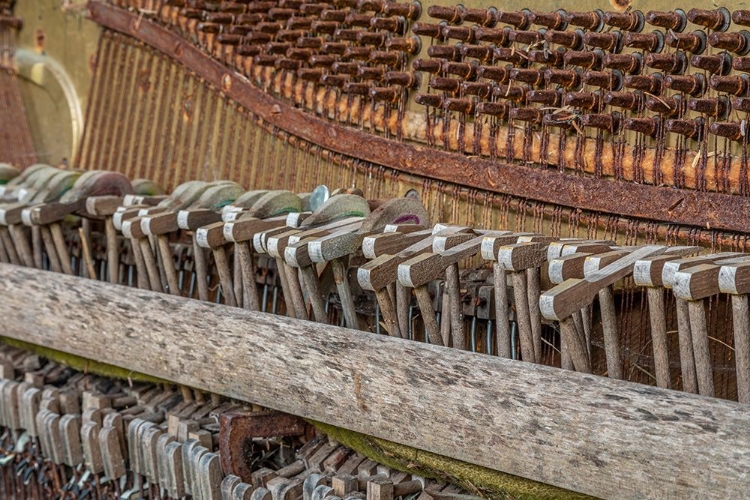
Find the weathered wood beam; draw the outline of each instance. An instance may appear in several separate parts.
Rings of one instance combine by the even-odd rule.
[[[282,317],[0,263],[0,314],[2,335],[117,365],[189,386],[226,395],[516,475],[605,498],[731,498],[735,492],[750,491],[750,413],[746,405],[546,367]]]

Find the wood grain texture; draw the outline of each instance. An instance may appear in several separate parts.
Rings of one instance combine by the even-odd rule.
[[[510,473],[601,497],[634,498],[735,498],[737,492],[750,491],[750,416],[745,405],[504,359],[292,319],[3,264],[0,268],[0,312],[4,319],[4,335],[175,381],[181,384],[270,407]]]

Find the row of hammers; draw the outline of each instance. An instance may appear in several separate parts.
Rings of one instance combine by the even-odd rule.
[[[420,201],[410,197],[368,201],[357,188],[328,191],[324,186],[305,194],[276,190],[247,190],[232,181],[190,181],[179,186],[170,194],[135,194],[134,185],[117,173],[85,173],[57,200],[30,198],[0,207],[1,259],[36,266],[43,249],[52,270],[75,273],[59,224],[74,215],[104,226],[108,271],[100,276],[116,284],[125,282],[119,261],[124,247],[133,256],[137,287],[177,295],[196,295],[201,300],[217,299],[229,306],[266,311],[265,299],[259,291],[259,261],[274,263],[287,314],[303,320],[330,321],[332,306],[341,312],[340,321],[349,328],[385,331],[390,335],[463,349],[475,348],[475,337],[467,334],[466,312],[482,309],[494,325],[484,345],[484,352],[531,362],[549,362],[542,354],[547,343],[560,352],[560,367],[592,373],[592,337],[601,329],[607,376],[623,379],[624,352],[615,294],[626,280],[646,290],[656,385],[668,388],[671,384],[667,312],[674,296],[677,317],[681,389],[712,397],[715,391],[705,301],[720,293],[731,294],[738,398],[743,402],[750,401],[750,345],[747,331],[750,260],[742,253],[702,254],[700,247],[648,245],[625,247],[611,241],[553,237],[539,234],[432,223]],[[4,196],[40,191],[28,169],[6,187]],[[191,249],[194,285],[187,292],[175,251],[178,247]],[[368,320],[367,300],[375,296],[375,325]],[[416,306],[424,333],[418,336],[413,325]],[[557,333],[550,341],[542,330],[551,327]],[[42,234],[42,244],[34,245],[36,231]],[[19,212],[19,222],[9,217],[12,210]],[[594,322],[594,307],[599,312],[600,324]],[[31,231],[33,251],[25,240]],[[12,251],[25,258],[10,259]]]

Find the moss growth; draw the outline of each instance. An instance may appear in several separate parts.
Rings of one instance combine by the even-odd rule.
[[[315,421],[309,421],[312,425],[344,445],[371,459],[394,469],[457,484],[475,495],[496,500],[521,500],[544,499],[575,500],[593,498],[582,494],[561,489],[553,486],[457,460],[378,438]],[[28,350],[50,360],[70,367],[76,370],[112,378],[155,383],[171,383],[158,378],[29,343],[0,336],[0,341],[19,348]]]
[[[40,356],[62,365],[67,366],[81,372],[93,374],[106,377],[127,380],[135,382],[168,383],[168,381],[115,366],[95,361],[82,357],[62,352],[57,350],[18,340],[0,336],[0,341],[12,346],[30,351]]]
[[[576,500],[593,498],[586,495],[566,490],[513,475],[500,472],[410,447],[386,440],[369,436],[315,421],[310,423],[336,440],[373,460],[398,470],[433,478],[459,485],[475,495],[496,500],[516,499],[520,500],[543,499]]]

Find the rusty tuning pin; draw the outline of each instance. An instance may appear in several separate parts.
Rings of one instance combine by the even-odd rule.
[[[497,21],[502,23],[511,25],[518,29],[526,29],[531,23],[531,11],[525,9],[518,12],[512,12],[498,11],[496,17]]]
[[[611,71],[586,71],[583,75],[583,83],[589,85],[601,88],[607,90],[618,90],[622,88],[623,80],[622,73],[618,70]]]
[[[352,95],[357,95],[368,96],[371,88],[371,85],[367,83],[355,82],[347,82],[344,84],[343,91],[346,93]]]
[[[734,10],[731,15],[732,21],[736,24],[746,26],[750,26],[750,10]]]
[[[603,67],[612,69],[616,69],[629,74],[638,74],[642,71],[643,62],[641,54],[637,53],[631,54],[606,54],[603,60]]]
[[[472,42],[474,39],[474,31],[471,27],[465,26],[443,26],[441,33],[444,39],[452,39],[459,40],[463,42]]]
[[[645,102],[645,107],[651,111],[668,117],[677,116],[683,105],[683,99],[678,96],[661,96],[663,97],[649,95]]]
[[[462,14],[464,9],[463,6],[452,6],[454,7],[432,5],[427,10],[427,15],[433,18],[444,20],[450,23],[454,24],[462,22]]]
[[[549,83],[556,84],[569,89],[579,88],[581,84],[581,77],[579,72],[574,70],[558,69],[547,69],[545,72],[545,80]]]
[[[463,82],[461,85],[461,90],[464,95],[475,95],[481,98],[486,98],[490,96],[492,89],[492,85],[488,83],[480,82]]]
[[[443,109],[447,111],[452,111],[461,113],[466,114],[471,114],[474,110],[475,102],[473,99],[465,98],[447,98],[443,100]]]
[[[399,17],[373,17],[370,22],[370,27],[374,29],[380,30],[396,34],[403,34],[405,25]]]
[[[411,55],[414,55],[419,53],[421,49],[421,38],[414,36],[409,37],[391,37],[386,40],[385,46],[388,50],[401,51]]]
[[[237,55],[245,57],[255,57],[261,53],[262,49],[259,45],[240,45],[236,47],[235,52]]]
[[[399,100],[402,93],[400,89],[388,87],[375,87],[369,89],[369,95],[373,100],[377,101],[393,103]]]
[[[687,105],[688,109],[714,118],[721,119],[725,118],[729,110],[729,102],[727,98],[723,96],[714,98],[689,99]]]
[[[699,97],[705,93],[706,89],[706,82],[705,77],[701,74],[695,74],[693,75],[667,75],[665,79],[665,86],[670,89],[685,93],[694,97]]]
[[[328,74],[321,77],[321,83],[328,87],[332,87],[342,89],[344,88],[348,81],[348,77],[344,75],[332,75]]]
[[[427,37],[442,40],[442,26],[438,24],[429,23],[421,22],[415,22],[412,26],[412,31],[415,35]]]
[[[429,57],[433,58],[437,58],[449,60],[459,60],[461,56],[460,47],[453,45],[433,45],[428,48],[427,53]]]
[[[509,114],[509,118],[525,122],[537,124],[542,122],[542,118],[544,114],[542,110],[538,108],[525,107],[516,108],[510,109]]]
[[[750,57],[735,57],[732,61],[732,69],[739,71],[746,72],[750,72]]]
[[[527,90],[526,87],[509,85],[498,85],[493,88],[492,95],[497,98],[510,100],[515,101],[521,101],[525,99],[526,94]]]
[[[385,2],[384,0],[358,0],[357,9],[361,12],[369,12],[380,13],[384,10]]]
[[[415,1],[408,3],[386,2],[383,9],[383,14],[390,16],[402,16],[405,18],[413,21],[419,18],[422,10],[420,2]]]
[[[300,6],[300,13],[304,16],[320,16],[323,11],[328,7],[326,4],[320,3],[319,4],[313,3],[308,3]]]
[[[731,104],[733,111],[739,111],[743,112],[750,113],[750,98],[744,97],[736,97],[731,100]]]
[[[564,30],[567,26],[567,16],[565,10],[560,10],[553,12],[532,12],[530,17],[532,24],[545,27],[552,30]]]
[[[318,20],[312,22],[311,27],[312,32],[316,34],[334,34],[338,27],[339,23],[335,22]]]
[[[645,62],[646,66],[664,71],[665,73],[676,74],[682,74],[685,70],[687,66],[687,58],[683,52],[677,52],[672,54],[655,54],[651,53],[646,55],[644,63]]]
[[[602,58],[603,55],[601,51],[594,50],[596,51],[567,51],[564,55],[564,60],[566,65],[581,67],[587,69],[597,69],[601,68]]]
[[[337,61],[337,57],[334,55],[320,54],[316,54],[311,57],[309,62],[312,67],[322,68],[329,67]]]
[[[639,91],[634,92],[622,91],[617,92],[606,92],[603,99],[605,104],[611,106],[634,111],[640,111],[643,106],[643,94]]]
[[[530,90],[527,95],[527,100],[531,103],[537,103],[547,107],[559,107],[562,102],[562,92],[558,90]]]
[[[621,36],[619,32],[586,32],[583,37],[583,41],[585,45],[616,53],[621,50]]]
[[[687,16],[683,10],[679,9],[675,9],[674,11],[668,12],[650,11],[645,15],[645,19],[648,24],[676,32],[682,32],[686,26],[687,20]]]
[[[584,127],[590,127],[609,132],[612,134],[616,134],[620,132],[622,121],[622,114],[616,111],[611,113],[593,114],[585,114],[580,117],[581,123]]]
[[[717,91],[740,96],[747,94],[749,87],[748,82],[750,80],[747,75],[730,75],[728,76],[712,75],[709,81],[711,88]]]
[[[583,12],[568,12],[566,15],[566,19],[569,25],[577,26],[590,31],[600,31],[603,26],[603,14],[599,9],[591,11]]]
[[[583,48],[583,33],[581,30],[571,31],[549,30],[544,35],[546,42],[557,44],[573,50],[579,50]]]
[[[360,66],[357,71],[357,77],[362,80],[367,81],[374,81],[379,82],[383,80],[385,73],[385,69],[381,67]]]
[[[351,26],[364,27],[366,28],[370,26],[370,23],[374,16],[366,14],[362,14],[351,12],[346,16],[345,22]]]
[[[429,94],[417,93],[414,99],[416,103],[424,106],[438,108],[442,108],[443,97],[439,95],[435,94]]]
[[[671,47],[689,52],[695,54],[699,54],[703,53],[707,45],[707,39],[705,33],[699,30],[688,33],[681,33],[669,32],[665,39],[665,43]]]
[[[476,113],[495,117],[503,119],[508,117],[510,107],[507,103],[503,102],[480,102],[476,104]]]
[[[629,47],[655,53],[662,51],[664,44],[664,34],[660,31],[656,30],[649,33],[639,33],[627,32],[623,37],[623,45]]]
[[[511,67],[484,66],[480,66],[477,71],[477,77],[492,80],[498,83],[507,83],[509,80],[510,71]]]
[[[453,78],[438,77],[430,78],[429,85],[433,89],[452,93],[456,93],[460,90],[461,80]]]
[[[525,63],[528,59],[524,52],[520,50],[508,48],[495,48],[493,56],[493,61],[504,61],[513,64],[517,65]]]
[[[478,27],[474,27],[474,35],[476,40],[485,42],[494,43],[500,46],[506,46],[509,42],[509,34],[511,30],[510,28],[500,28]]]
[[[573,123],[578,121],[580,116],[578,112],[565,110],[566,111],[558,110],[543,115],[542,120],[542,124],[548,127],[556,127],[564,129],[569,129],[573,127]]]
[[[731,23],[731,17],[728,10],[724,8],[710,10],[696,9],[694,8],[689,11],[687,15],[688,20],[693,24],[697,24],[716,31],[726,31]]]
[[[526,45],[532,45],[538,43],[544,39],[544,33],[539,31],[533,30],[509,30],[509,40],[514,43]]]
[[[471,79],[476,75],[477,65],[469,63],[461,62],[452,62],[448,61],[443,64],[442,70],[444,74],[448,74],[455,75],[461,78],[466,79]]]
[[[440,72],[442,68],[442,61],[438,59],[431,59],[427,60],[423,59],[418,59],[413,62],[412,66],[415,71],[428,72],[426,73],[436,74]]]
[[[661,94],[663,78],[660,74],[656,73],[657,74],[645,75],[629,75],[624,78],[624,87],[642,91],[649,94],[656,95]]]
[[[345,10],[327,9],[322,11],[320,15],[321,20],[326,21],[331,21],[341,23],[345,22],[348,11]]]
[[[599,92],[588,92],[583,91],[579,92],[567,92],[563,100],[564,105],[584,109],[594,109],[599,107],[601,96]]]
[[[317,83],[319,83],[324,74],[324,70],[321,68],[302,68],[297,71],[298,77],[302,80]]]
[[[562,67],[564,64],[564,58],[565,48],[560,48],[557,50],[530,50],[527,55],[530,61],[536,63],[544,65],[548,67]]]
[[[694,140],[701,140],[705,126],[705,120],[702,118],[698,118],[694,119],[674,119],[666,120],[665,125],[665,129],[669,132],[678,134]]]
[[[639,11],[629,11],[627,12],[608,12],[604,13],[603,20],[607,25],[619,28],[624,31],[629,31],[640,32],[643,28],[645,22],[644,15]]]
[[[510,71],[510,79],[526,83],[532,86],[536,86],[540,85],[543,81],[543,73],[541,70],[533,69],[523,69],[515,68]]]
[[[658,135],[661,124],[659,117],[654,117],[650,118],[626,118],[623,123],[623,128],[652,137],[656,137]]]
[[[418,73],[388,71],[384,76],[383,80],[386,85],[395,85],[401,87],[412,89],[416,89],[420,87],[421,83],[421,79]]]
[[[398,52],[392,51],[372,51],[368,59],[369,62],[375,64],[379,64],[391,67],[396,67],[401,63],[402,59],[402,54]]]
[[[707,38],[710,45],[716,48],[729,51],[739,55],[744,55],[750,52],[750,32],[743,30],[735,32],[714,32]]]
[[[468,22],[475,23],[481,26],[488,27],[494,27],[497,23],[497,10],[493,7],[488,9],[481,9],[465,8],[462,13],[462,22]]]
[[[712,123],[709,128],[709,133],[735,141],[743,141],[746,132],[747,122],[744,120],[740,122],[724,122],[716,121]]]
[[[477,59],[480,61],[490,61],[493,55],[492,48],[488,46],[484,45],[477,45],[465,44],[461,46],[460,50],[462,57],[467,58],[472,58]]]
[[[726,53],[723,53],[715,55],[696,55],[692,57],[690,61],[693,66],[707,71],[713,74],[725,75],[729,73],[732,67],[732,58]]]
[[[386,39],[386,34],[383,32],[379,32],[359,31],[357,34],[356,41],[361,45],[367,45],[378,48],[384,47]]]
[[[296,42],[296,46],[300,48],[318,49],[322,48],[324,41],[323,37],[299,37]]]

